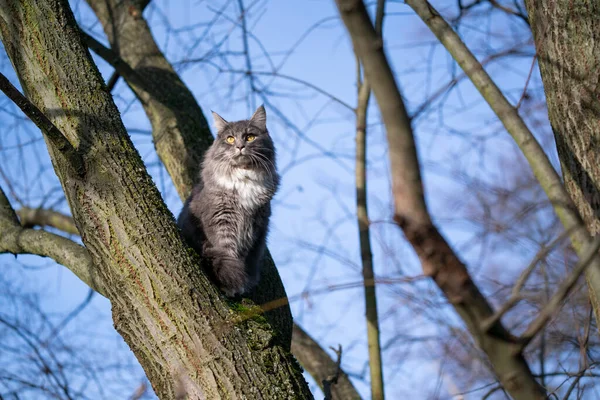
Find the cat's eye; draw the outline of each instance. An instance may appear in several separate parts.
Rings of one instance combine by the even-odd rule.
[[[246,141],[250,142],[256,139],[256,136],[254,135],[249,135],[247,136],[246,137]]]
[[[226,142],[230,144],[233,144],[235,142],[235,138],[233,136],[229,136],[226,138]]]

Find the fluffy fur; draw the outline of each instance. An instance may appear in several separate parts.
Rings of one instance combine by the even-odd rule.
[[[226,295],[231,297],[248,292],[258,283],[262,261],[266,247],[266,240],[271,209],[270,202],[279,186],[279,178],[276,169],[274,145],[266,127],[266,111],[261,105],[249,120],[228,122],[213,111],[214,120],[218,131],[217,137],[205,155],[200,176],[200,182],[195,186],[178,219],[178,224],[186,241],[199,253],[210,259],[212,266],[210,274]]]

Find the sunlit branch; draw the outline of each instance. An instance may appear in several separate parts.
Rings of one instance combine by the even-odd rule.
[[[407,4],[412,7],[445,47],[475,85],[519,147],[527,160],[536,178],[546,193],[565,229],[572,232],[571,242],[579,257],[583,257],[585,251],[592,241],[579,214],[560,177],[541,146],[520,116],[517,109],[512,106],[475,57],[460,38],[435,9],[425,0],[406,0]],[[596,315],[596,319],[600,321],[600,256],[597,255],[590,260],[590,268],[586,269],[586,275],[591,301]]]
[[[376,32],[363,2],[359,0],[336,0],[339,11],[352,40],[355,51],[363,64],[365,75],[369,81],[378,103],[387,134],[392,178],[392,192],[395,208],[395,220],[418,255],[425,273],[432,277],[466,324],[476,342],[488,356],[495,372],[503,386],[515,399],[545,399],[545,391],[535,380],[522,354],[515,351],[515,339],[498,320],[489,333],[481,332],[480,323],[494,314],[493,310],[470,276],[465,266],[432,222],[425,203],[420,171],[411,124],[401,95],[383,49],[383,44]]]
[[[69,269],[91,288],[104,295],[104,285],[93,264],[86,248],[64,237],[41,230],[23,228],[20,224],[2,189],[0,187],[0,253],[23,254],[31,254],[50,258]]]
[[[73,146],[54,124],[32,103],[16,89],[4,75],[0,73],[0,90],[18,106],[21,110],[44,134],[56,149],[62,154],[79,176],[83,176],[85,172],[83,161],[81,157]]]

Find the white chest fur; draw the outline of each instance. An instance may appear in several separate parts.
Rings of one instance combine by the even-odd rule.
[[[234,190],[239,196],[241,205],[246,208],[256,208],[264,203],[269,194],[269,186],[271,185],[264,173],[258,173],[255,171],[239,168],[235,168],[230,174],[219,175],[216,181],[218,185],[227,190]]]

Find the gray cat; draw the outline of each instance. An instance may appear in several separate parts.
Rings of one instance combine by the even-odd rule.
[[[270,202],[279,186],[279,178],[276,169],[274,144],[266,128],[266,111],[261,105],[249,120],[228,122],[213,111],[214,121],[218,131],[217,137],[205,155],[200,176],[200,181],[194,188],[178,218],[178,224],[187,243],[212,263],[212,270],[208,271],[226,295],[231,297],[248,292],[258,283],[260,270],[266,246],[266,239],[271,211]]]

